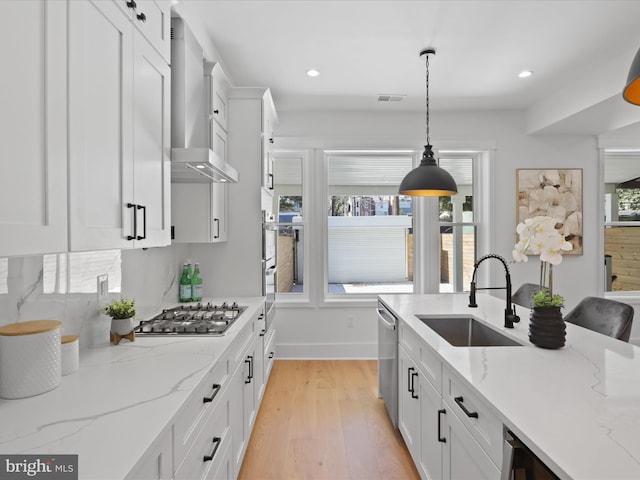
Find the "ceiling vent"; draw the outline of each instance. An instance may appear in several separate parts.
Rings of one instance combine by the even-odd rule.
[[[402,101],[406,95],[404,94],[380,94],[378,97],[378,101],[381,102],[395,102]]]

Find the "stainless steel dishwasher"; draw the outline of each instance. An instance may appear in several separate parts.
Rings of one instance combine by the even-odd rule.
[[[378,301],[377,311],[378,323],[378,364],[379,396],[383,400],[392,423],[397,429],[398,417],[398,346],[397,319],[393,313],[380,301]]]

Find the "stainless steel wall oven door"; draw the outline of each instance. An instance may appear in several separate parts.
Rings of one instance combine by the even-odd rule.
[[[276,222],[275,216],[272,212],[263,211],[262,246],[262,270],[263,274],[262,285],[262,295],[266,297],[265,329],[268,331],[275,315],[275,296],[277,289],[277,242],[278,228]]]

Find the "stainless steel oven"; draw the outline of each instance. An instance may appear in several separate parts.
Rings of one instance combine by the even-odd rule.
[[[277,289],[277,241],[278,229],[275,216],[272,212],[263,211],[262,246],[262,270],[263,274],[262,285],[262,293],[266,300],[265,329],[268,331],[275,315],[275,296]]]

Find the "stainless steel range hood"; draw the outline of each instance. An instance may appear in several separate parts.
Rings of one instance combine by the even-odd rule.
[[[205,93],[204,56],[202,48],[184,20],[175,16],[171,21],[171,47],[172,65],[171,88],[171,139],[172,181],[181,183],[238,182],[238,173],[232,166],[226,163],[224,158],[210,148],[209,144],[207,95]]]
[[[212,150],[208,148],[171,148],[172,168],[172,182],[187,183],[222,182],[237,183],[238,179],[238,174],[236,170]]]

